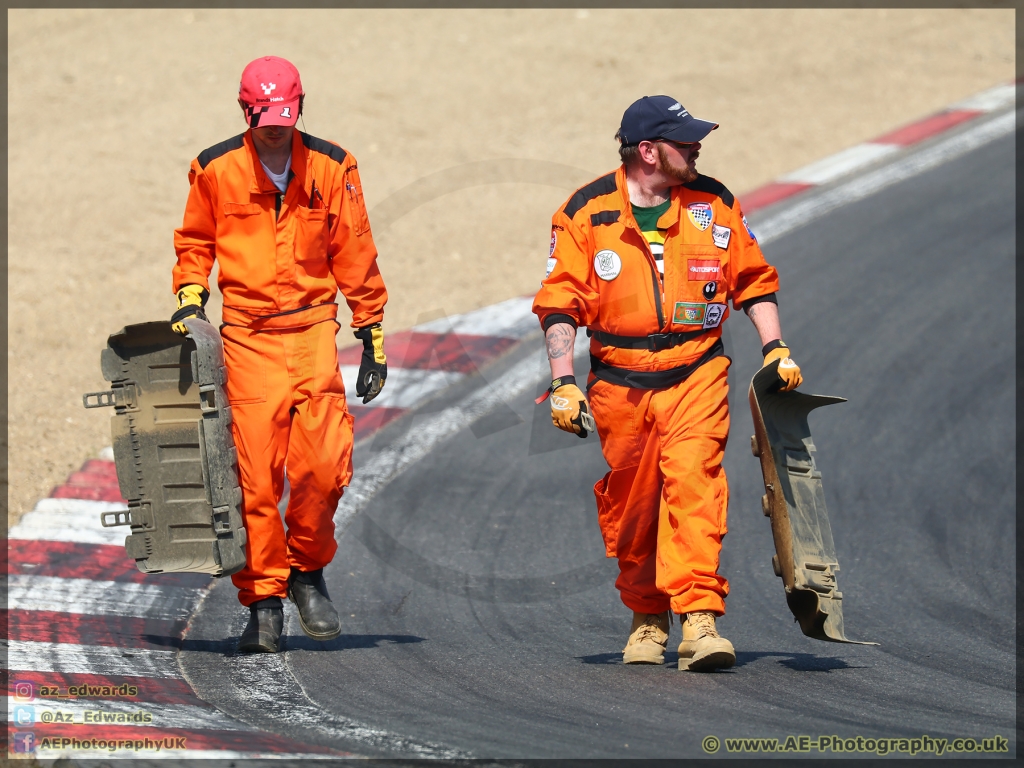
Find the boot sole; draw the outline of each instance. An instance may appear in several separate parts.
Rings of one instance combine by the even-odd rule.
[[[680,658],[678,664],[678,669],[694,672],[704,672],[724,668],[729,668],[733,666],[735,662],[735,655],[725,651],[714,651],[703,656],[689,659]]]
[[[270,646],[258,642],[254,643],[248,643],[244,645],[239,645],[236,650],[240,653],[276,653],[280,650],[278,646]]]
[[[623,664],[640,664],[655,665],[664,663],[664,655],[662,654],[627,653],[623,652]]]
[[[340,636],[341,632],[341,628],[339,625],[338,629],[327,633],[317,633],[310,630],[304,623],[300,612],[296,611],[301,629],[309,638],[319,641],[327,641],[332,640]],[[289,589],[288,596],[289,601],[297,605],[291,594]]]

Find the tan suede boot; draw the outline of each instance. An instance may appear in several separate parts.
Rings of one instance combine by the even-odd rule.
[[[669,634],[669,617],[667,611],[659,614],[634,613],[629,639],[623,651],[623,663],[628,664],[660,664],[664,662],[664,652],[666,648]]]
[[[736,658],[733,646],[727,639],[721,637],[716,630],[714,614],[709,611],[696,611],[688,614],[682,623],[683,639],[678,648],[678,669],[697,672],[730,667],[735,663]]]

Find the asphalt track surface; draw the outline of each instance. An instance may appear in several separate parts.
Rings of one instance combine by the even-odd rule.
[[[810,418],[839,560],[847,636],[880,643],[878,647],[824,643],[800,635],[770,564],[773,548],[768,521],[760,514],[761,478],[748,444],[752,426],[745,390],[760,360],[756,334],[741,312],[726,324],[733,422],[726,461],[731,501],[720,569],[732,586],[720,628],[738,650],[735,668],[712,674],[678,672],[674,664],[680,626],[673,625],[666,665],[625,667],[620,660],[631,617],[612,586],[617,568],[604,558],[591,486],[607,471],[597,442],[558,433],[532,400],[546,379],[539,337],[483,374],[492,381],[523,357],[536,359],[536,385],[447,439],[384,486],[346,529],[326,578],[345,625],[343,636],[323,645],[304,638],[289,605],[282,655],[244,658],[232,653],[246,616],[227,580],[217,585],[194,616],[179,661],[199,695],[242,720],[313,743],[376,756],[575,757],[704,757],[703,737],[880,736],[1008,737],[1015,755],[1015,328],[1015,154],[1012,134],[831,213],[766,245],[766,256],[780,269],[783,332],[805,374],[804,391],[845,396],[850,402],[818,410]],[[357,468],[429,416],[468,397],[476,378],[384,431],[357,453]]]

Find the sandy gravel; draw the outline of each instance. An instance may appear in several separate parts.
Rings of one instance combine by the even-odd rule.
[[[8,11],[9,165],[8,300],[9,520],[13,521],[110,440],[107,410],[83,411],[81,393],[104,388],[98,356],[108,334],[129,323],[170,317],[171,231],[181,222],[189,161],[203,149],[245,129],[235,100],[239,74],[248,60],[271,53],[291,59],[300,69],[307,94],[305,124],[309,133],[338,141],[357,156],[390,297],[385,328],[394,332],[427,317],[461,312],[534,290],[543,273],[551,212],[578,184],[617,165],[613,136],[623,109],[641,94],[667,93],[678,98],[693,114],[722,123],[702,152],[701,168],[740,194],[786,172],[1014,77],[1014,12],[1010,10],[474,10],[470,11],[14,10]]]

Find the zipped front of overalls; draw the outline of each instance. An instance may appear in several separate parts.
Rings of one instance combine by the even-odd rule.
[[[664,285],[659,276],[656,263],[648,241],[641,231],[636,223],[630,208],[624,223],[627,228],[632,228],[642,241],[645,255],[647,259],[652,276],[652,285],[658,322],[658,332],[663,332],[665,328],[665,321],[663,305],[665,300]]]

